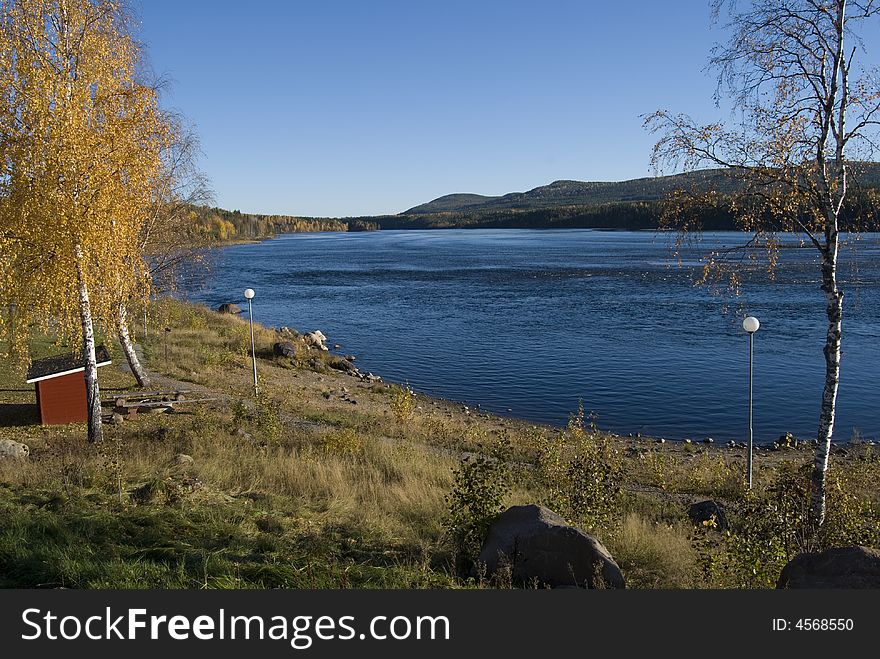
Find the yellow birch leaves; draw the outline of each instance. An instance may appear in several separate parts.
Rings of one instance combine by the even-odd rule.
[[[139,248],[139,234],[149,212],[162,171],[161,152],[173,137],[173,124],[162,116],[154,89],[137,81],[138,49],[127,30],[124,8],[117,0],[0,0],[0,297],[3,301],[0,331],[26,362],[27,327],[35,325],[70,339],[80,335],[75,249],[81,248],[94,321],[112,326],[120,299],[147,291],[148,277]]]

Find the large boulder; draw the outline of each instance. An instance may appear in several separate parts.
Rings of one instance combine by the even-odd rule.
[[[834,548],[818,553],[807,553],[798,555],[784,567],[777,583],[777,588],[816,588],[867,589],[880,588],[880,551],[862,546]]]
[[[5,459],[24,459],[28,457],[30,450],[28,446],[22,443],[7,439],[0,439],[0,460]]]
[[[218,306],[217,312],[223,314],[241,314],[242,312],[241,308],[237,305],[233,303],[225,303]]]
[[[722,505],[712,500],[706,500],[694,503],[688,508],[688,515],[694,525],[698,526],[705,525],[709,526],[710,520],[714,519],[714,528],[719,531],[724,531],[728,529],[728,524],[725,511]]]
[[[487,575],[493,575],[500,567],[511,566],[513,581],[529,584],[536,582],[552,587],[625,588],[625,581],[619,567],[604,546],[593,537],[566,523],[564,519],[549,509],[537,505],[511,506],[491,526],[477,562],[485,566]]]

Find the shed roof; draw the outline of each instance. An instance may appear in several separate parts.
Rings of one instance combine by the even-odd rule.
[[[72,352],[33,361],[27,372],[27,383],[32,383],[86,370],[80,352]],[[104,345],[98,345],[96,349],[96,358],[98,367],[106,365],[111,363],[109,353]]]

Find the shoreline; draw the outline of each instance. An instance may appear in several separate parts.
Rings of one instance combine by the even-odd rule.
[[[558,433],[563,431],[568,427],[568,423],[555,423],[530,419],[511,412],[507,413],[484,409],[481,404],[465,398],[459,399],[448,398],[415,388],[407,380],[399,381],[387,379],[380,373],[369,371],[374,375],[379,376],[384,384],[410,389],[415,395],[427,404],[472,417],[512,424],[524,428],[539,429],[545,432]],[[742,441],[697,440],[689,438],[672,438],[660,435],[626,432],[622,432],[597,426],[598,433],[622,442],[634,442],[640,444],[668,444],[674,446],[703,448],[710,451],[717,450],[737,451],[747,449],[747,444]],[[877,443],[873,438],[855,442],[848,440],[833,440],[832,445],[836,447],[874,447]],[[798,438],[796,446],[783,449],[790,452],[812,452],[815,448],[815,440],[802,440]],[[777,452],[778,439],[766,442],[755,442],[753,447],[755,452]],[[357,353],[346,350],[329,348],[326,354],[342,360],[345,355],[353,355],[357,359]],[[284,336],[280,328],[274,327],[266,327],[280,336]],[[569,413],[570,420],[576,415],[576,410]]]

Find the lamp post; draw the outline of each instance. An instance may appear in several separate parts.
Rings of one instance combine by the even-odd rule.
[[[258,396],[257,371],[256,366],[255,347],[253,321],[252,300],[255,294],[255,290],[248,288],[244,290],[244,295],[248,302],[250,327],[252,350],[253,378],[253,383],[255,396]]]
[[[758,330],[760,326],[758,319],[752,316],[749,316],[744,319],[742,324],[743,328],[749,335],[749,442],[748,447],[747,470],[748,485],[750,490],[752,488],[753,478],[753,375],[753,357],[754,335]]]

